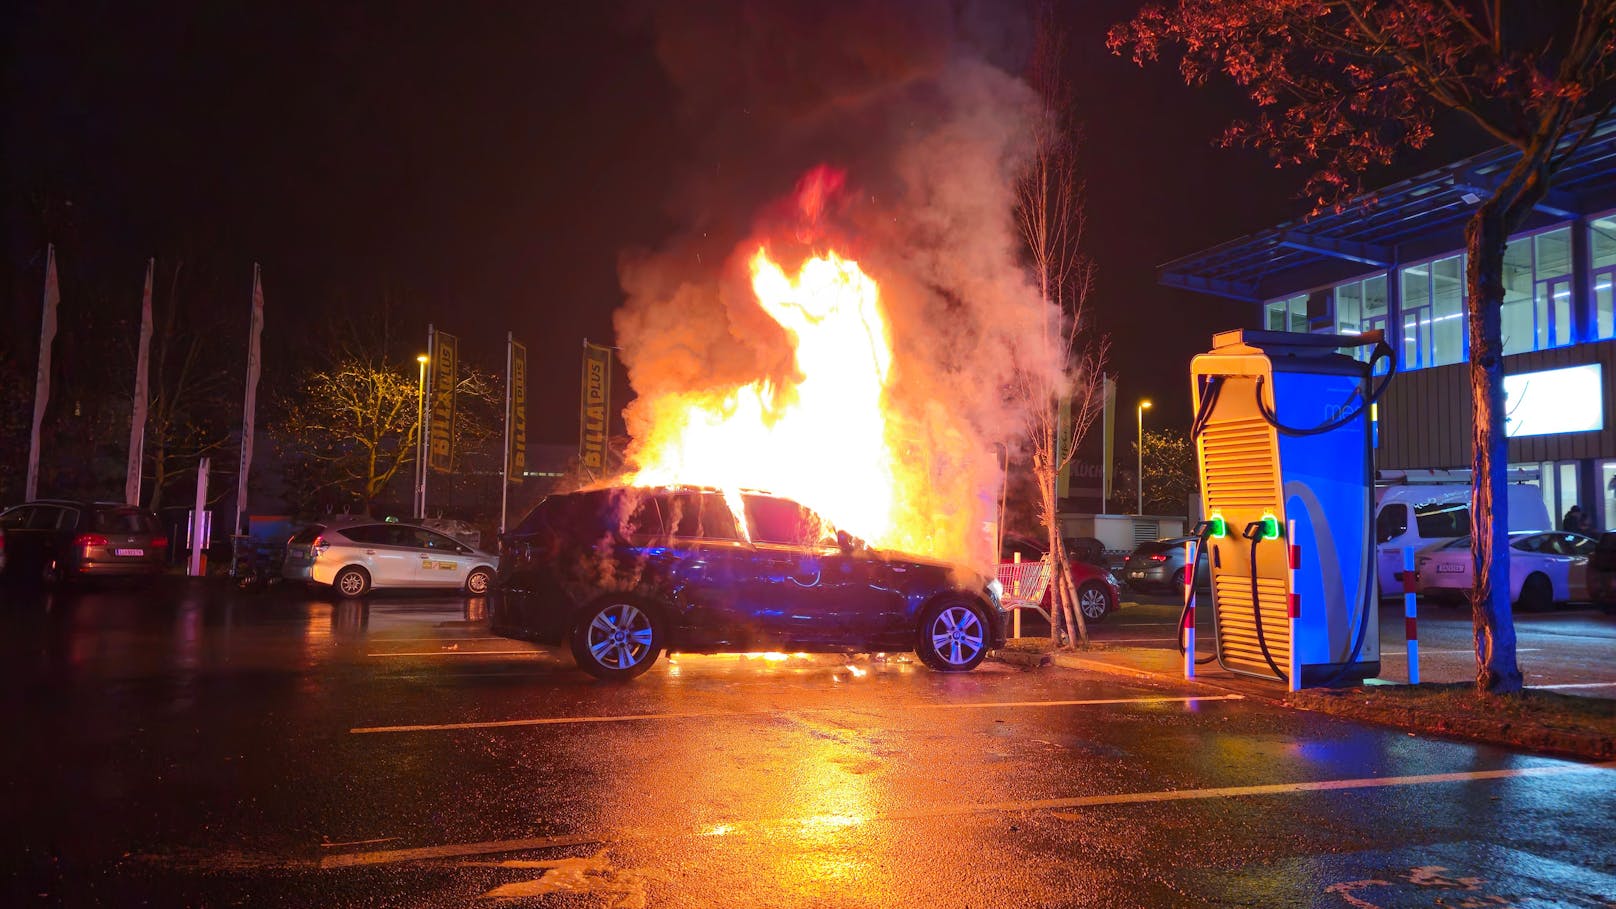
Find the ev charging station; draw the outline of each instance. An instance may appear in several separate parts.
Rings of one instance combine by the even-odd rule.
[[[1379,330],[1355,336],[1240,330],[1215,334],[1212,350],[1192,359],[1195,438],[1204,506],[1203,547],[1210,565],[1217,661],[1227,671],[1286,682],[1291,689],[1360,681],[1380,674],[1376,551],[1372,520],[1375,434],[1374,403],[1395,370],[1394,361],[1381,377],[1374,375],[1377,362],[1393,357]],[[1339,352],[1372,347],[1366,362]]]

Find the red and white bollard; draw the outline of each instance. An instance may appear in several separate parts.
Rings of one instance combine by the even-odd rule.
[[[1417,580],[1414,549],[1406,546],[1403,551],[1403,564],[1402,581],[1404,594],[1406,643],[1407,647],[1408,679],[1409,684],[1419,684],[1419,677],[1416,590]]]
[[[1197,542],[1193,539],[1185,542],[1186,560],[1185,601],[1188,605],[1184,612],[1184,625],[1183,632],[1185,643],[1184,660],[1184,677],[1192,680],[1195,676],[1196,654],[1195,585]]]
[[[1296,541],[1296,523],[1294,519],[1287,522],[1287,545],[1289,570],[1288,603],[1289,638],[1289,690],[1293,692],[1300,690],[1300,668],[1298,638],[1298,631],[1300,611],[1300,597],[1297,591],[1297,571],[1300,565],[1300,548]]]

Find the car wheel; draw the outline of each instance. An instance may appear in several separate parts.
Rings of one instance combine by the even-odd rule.
[[[335,591],[343,597],[352,599],[364,596],[370,589],[371,584],[369,576],[363,569],[356,566],[351,566],[340,570],[333,579],[332,586]]]
[[[1545,611],[1552,607],[1553,597],[1552,585],[1548,578],[1541,573],[1534,573],[1525,579],[1516,606],[1522,611]]]
[[[1093,622],[1102,621],[1114,608],[1109,592],[1100,584],[1086,583],[1077,592],[1077,605],[1086,621]]]
[[[973,670],[985,659],[991,640],[987,615],[980,606],[966,601],[952,600],[929,607],[923,615],[919,627],[917,654],[926,665],[935,670],[950,672],[963,672]]]
[[[617,681],[632,679],[646,672],[658,657],[664,645],[662,624],[655,612],[640,603],[621,598],[608,598],[585,610],[573,630],[571,637],[571,649],[579,667],[599,679]]]
[[[474,570],[468,575],[465,585],[466,592],[473,596],[483,596],[488,592],[492,579],[492,574],[489,569],[480,567]]]

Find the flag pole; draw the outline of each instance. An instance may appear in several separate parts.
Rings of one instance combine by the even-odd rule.
[[[249,476],[253,450],[257,386],[261,369],[260,356],[260,342],[263,324],[263,298],[259,263],[253,264],[253,278],[248,353],[243,412],[243,424],[241,440],[236,502],[236,514],[232,534],[241,534],[246,532],[243,522],[246,508]]]
[[[430,450],[428,438],[430,433],[432,410],[431,398],[437,366],[436,333],[433,325],[429,323],[427,350],[429,374],[422,400],[423,413],[419,454],[420,471],[418,487],[419,519],[425,520],[427,513],[427,479],[429,472],[427,461]]]
[[[149,350],[152,333],[152,303],[154,268],[155,259],[149,257],[142,296],[140,329],[131,416],[130,440],[126,473],[125,503],[132,506],[139,505],[143,465],[143,446],[148,403]]]
[[[25,502],[36,499],[41,426],[49,397],[51,350],[56,331],[56,312],[59,299],[59,290],[53,244],[48,244],[40,345],[25,486]]]
[[[501,478],[501,504],[499,532],[503,537],[507,524],[509,477],[511,457],[512,384],[514,356],[514,336],[512,332],[507,332],[507,346],[503,446]]]

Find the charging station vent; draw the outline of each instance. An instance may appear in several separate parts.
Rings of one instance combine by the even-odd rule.
[[[1243,419],[1213,420],[1202,434],[1206,483],[1206,506],[1211,509],[1276,508],[1276,459],[1273,454],[1273,429],[1260,417]]]
[[[1258,578],[1263,637],[1259,642],[1255,617],[1252,608],[1251,585],[1250,578],[1220,573],[1215,584],[1217,635],[1220,657],[1230,668],[1261,675],[1274,674],[1263,654],[1264,643],[1273,662],[1283,670],[1290,662],[1290,634],[1287,610],[1287,589],[1283,581]]]

